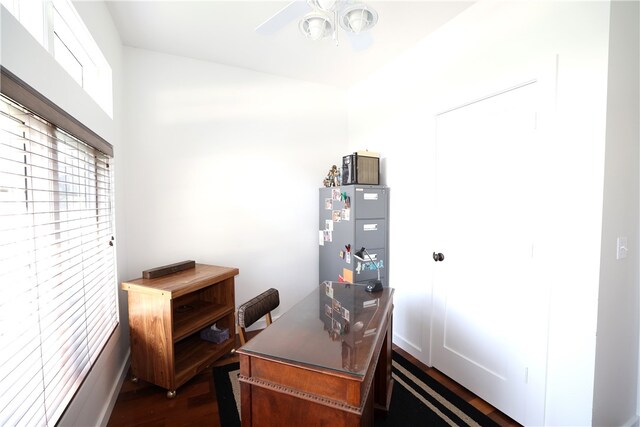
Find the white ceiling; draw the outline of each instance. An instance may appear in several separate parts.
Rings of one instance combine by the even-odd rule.
[[[250,69],[267,73],[342,87],[348,87],[382,66],[470,6],[473,2],[452,0],[438,1],[392,1],[364,0],[367,4],[375,8],[379,16],[378,24],[364,37],[371,37],[369,48],[356,50],[345,32],[340,28],[338,47],[332,40],[310,41],[298,31],[298,18],[291,20],[277,32],[269,35],[255,33],[255,28],[288,5],[291,1],[259,1],[233,0],[183,1],[135,0],[131,1],[108,1],[107,5],[125,45]]]

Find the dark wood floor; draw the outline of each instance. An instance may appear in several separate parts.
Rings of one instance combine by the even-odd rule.
[[[136,384],[127,379],[123,384],[110,418],[108,427],[116,427],[129,426],[133,427],[170,426],[207,426],[216,427],[220,426],[219,419],[217,401],[211,370],[206,370],[178,389],[177,396],[173,399],[167,399],[165,390],[141,380]],[[394,350],[400,353],[422,370],[495,421],[501,426],[518,426],[520,425],[437,370],[428,367],[401,349],[394,345]],[[221,365],[237,362],[239,358],[233,354],[218,361],[213,365]]]

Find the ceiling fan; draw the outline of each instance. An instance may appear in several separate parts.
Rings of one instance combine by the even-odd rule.
[[[298,28],[305,37],[312,40],[319,40],[332,38],[338,46],[338,25],[344,30],[349,37],[353,47],[358,50],[362,50],[370,45],[372,41],[370,34],[366,33],[377,23],[378,15],[374,9],[366,4],[351,0],[294,0],[255,29],[257,33],[267,35],[273,34],[295,19],[300,18]]]

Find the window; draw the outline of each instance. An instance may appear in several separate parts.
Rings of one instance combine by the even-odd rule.
[[[56,60],[70,75],[101,107],[109,116],[113,118],[112,85],[112,69],[72,4],[70,0],[0,0],[0,2],[31,34],[41,45],[51,53]]]
[[[0,396],[0,425],[55,425],[85,378],[118,323],[113,231],[112,157],[81,141],[3,95],[0,99],[0,290],[0,382],[4,389]],[[5,94],[12,86],[6,83],[3,69],[2,89]]]

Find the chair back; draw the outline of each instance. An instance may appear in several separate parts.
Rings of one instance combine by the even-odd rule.
[[[240,337],[242,346],[246,343],[246,329],[264,316],[266,316],[267,327],[272,323],[271,312],[273,310],[279,306],[279,295],[278,290],[271,288],[239,306],[237,316],[240,329]]]

